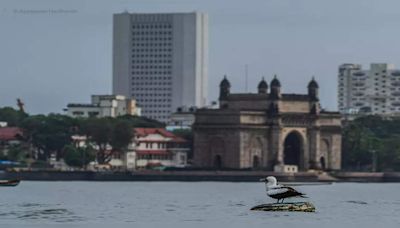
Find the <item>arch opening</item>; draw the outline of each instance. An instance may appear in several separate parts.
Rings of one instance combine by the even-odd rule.
[[[252,166],[255,170],[256,169],[260,168],[260,158],[257,156],[253,156],[253,162]]]
[[[329,147],[329,143],[326,139],[322,139],[320,145],[320,157],[319,161],[321,169],[324,170],[328,170],[329,168],[329,154],[330,156]]]
[[[219,169],[223,168],[222,167],[222,159],[221,155],[216,155],[214,158],[214,168]]]
[[[301,135],[296,132],[292,132],[287,135],[287,136],[284,142],[284,164],[289,165],[297,165],[300,169],[301,163],[301,158],[303,147],[302,138],[301,140]]]
[[[326,166],[325,159],[322,155],[320,158],[320,162],[321,168],[322,170],[326,170]]]
[[[247,162],[246,166],[253,169],[257,169],[262,167],[263,166],[262,162],[263,152],[263,145],[262,141],[259,137],[255,137],[257,138],[254,138],[250,141],[248,157],[248,164]]]
[[[227,164],[224,164],[225,152],[225,143],[223,139],[218,137],[211,139],[210,148],[209,167],[212,167],[218,169],[225,168],[223,167]]]

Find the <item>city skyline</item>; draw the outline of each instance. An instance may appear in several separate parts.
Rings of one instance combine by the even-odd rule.
[[[3,1],[0,13],[2,32],[0,63],[3,83],[0,88],[0,106],[16,106],[16,98],[20,97],[25,102],[27,111],[33,113],[62,112],[62,108],[69,102],[86,102],[90,94],[111,94],[112,80],[112,15],[123,11],[152,13],[163,12],[206,12],[209,16],[209,101],[217,100],[219,82],[226,73],[234,85],[232,91],[245,92],[245,65],[248,65],[248,84],[249,92],[255,92],[257,82],[264,76],[269,82],[276,73],[285,88],[284,92],[296,93],[305,91],[302,85],[314,75],[321,88],[321,101],[328,110],[337,110],[337,67],[341,64],[350,62],[365,65],[374,62],[391,63],[399,66],[400,58],[397,54],[400,48],[395,45],[398,32],[394,30],[400,22],[400,17],[395,10],[399,4],[395,1],[388,1],[384,4],[373,1],[352,2],[342,1],[329,2],[311,1],[254,1],[254,4],[246,4],[240,1],[231,1],[228,6],[222,2],[206,1],[118,1],[111,3],[104,1],[75,1],[63,2],[41,1]]]

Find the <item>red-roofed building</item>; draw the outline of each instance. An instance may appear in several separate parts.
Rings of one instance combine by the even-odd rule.
[[[0,154],[7,155],[8,149],[11,145],[16,145],[20,144],[23,138],[23,133],[22,129],[15,127],[0,127]]]
[[[161,128],[134,128],[134,137],[129,145],[128,145],[126,153],[114,153],[109,163],[111,168],[131,170],[158,167],[185,167],[187,164],[187,155],[190,149],[186,140],[173,134],[173,133]],[[82,147],[86,146],[88,142],[86,136],[73,135],[72,139],[77,147]],[[108,145],[106,149],[112,151],[112,147]],[[99,149],[94,145],[92,145],[95,149]],[[95,162],[93,165],[97,165]]]
[[[186,140],[162,128],[135,128],[134,133],[135,137],[133,141],[134,147],[133,145],[134,150],[127,153],[127,161],[126,165],[128,169],[145,168],[154,166],[175,167],[185,167],[187,164],[187,154],[189,150]]]
[[[23,130],[17,127],[2,127],[4,128],[0,128],[0,141],[15,141],[15,140],[19,141],[23,135]]]

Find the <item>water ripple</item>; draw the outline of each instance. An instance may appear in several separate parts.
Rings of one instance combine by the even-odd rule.
[[[10,219],[27,220],[46,220],[63,223],[63,222],[67,222],[84,221],[85,219],[64,208],[55,208],[37,209],[45,206],[41,204],[22,204],[17,206],[22,209],[29,209],[27,210],[18,210],[0,213],[0,218]]]
[[[355,204],[364,205],[368,204],[368,203],[364,201],[360,201],[350,200],[349,201],[345,201],[346,203],[350,203]]]

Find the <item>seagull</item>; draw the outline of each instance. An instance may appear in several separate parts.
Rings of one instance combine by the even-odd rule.
[[[266,186],[266,192],[268,196],[272,198],[277,199],[277,204],[281,199],[282,201],[281,202],[282,204],[285,198],[294,197],[300,197],[307,198],[304,193],[299,192],[293,188],[288,186],[280,185],[282,184],[277,184],[277,179],[273,176],[269,176],[267,177],[259,180],[265,182]]]

